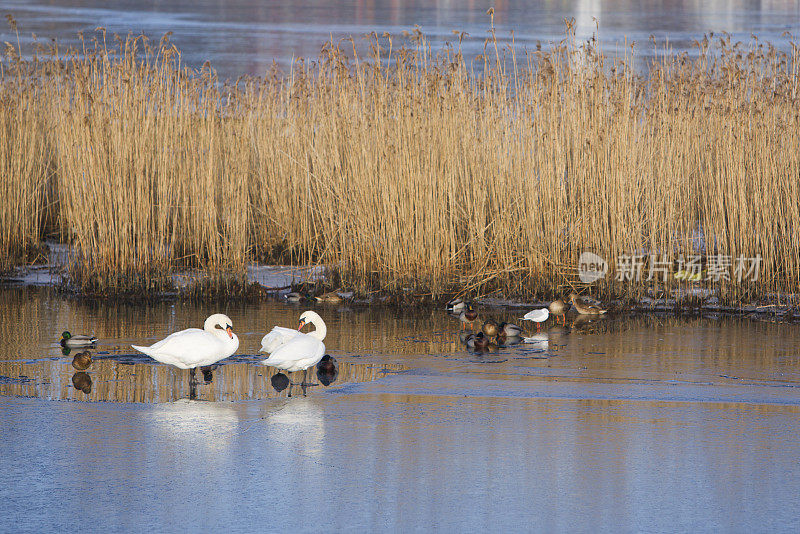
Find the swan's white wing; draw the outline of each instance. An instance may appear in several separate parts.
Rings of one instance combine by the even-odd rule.
[[[166,338],[148,347],[131,346],[135,349],[146,354],[159,362],[174,365],[180,368],[188,368],[200,365],[208,365],[232,355],[238,348],[238,337],[234,335],[230,342],[225,342],[208,332],[194,328],[172,333]]]
[[[278,326],[275,326],[272,330],[263,337],[261,343],[261,352],[271,353],[301,333],[297,330]]]
[[[321,360],[325,353],[325,348],[324,343],[320,342],[316,348],[314,353],[309,355],[308,357],[297,361],[297,367],[299,370],[306,369],[316,364]]]
[[[272,352],[268,358],[262,361],[263,364],[291,371],[304,369],[318,362],[324,354],[325,348],[324,344],[319,340],[307,334],[299,333],[290,340]]]

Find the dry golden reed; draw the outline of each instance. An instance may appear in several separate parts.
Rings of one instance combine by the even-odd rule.
[[[79,52],[42,51],[26,61],[12,45],[3,63],[0,92],[0,164],[4,202],[0,208],[0,269],[11,266],[47,232],[56,232],[75,247],[69,270],[74,284],[101,291],[151,291],[169,287],[171,273],[189,266],[207,270],[218,283],[241,277],[249,260],[276,260],[325,264],[356,289],[430,292],[503,290],[507,294],[544,297],[577,285],[576,267],[579,254],[588,249],[614,263],[618,255],[655,253],[673,259],[694,253],[762,258],[759,280],[708,281],[726,301],[741,301],[800,291],[800,111],[798,47],[785,54],[756,41],[743,45],[725,38],[699,43],[696,57],[664,51],[647,66],[634,65],[634,53],[611,61],[589,43],[578,47],[569,28],[565,40],[548,51],[520,52],[490,40],[479,58],[465,62],[457,46],[434,54],[418,31],[406,39],[371,36],[372,53],[360,58],[352,41],[326,44],[316,61],[296,61],[288,72],[221,83],[211,69],[187,70],[167,38],[156,44],[141,36],[108,42],[103,30]],[[684,283],[671,277],[665,282],[647,281],[646,270],[641,282],[618,281],[612,274],[595,285],[606,295],[640,296],[647,290],[668,291]]]

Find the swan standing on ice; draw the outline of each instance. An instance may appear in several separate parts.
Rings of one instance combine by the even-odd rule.
[[[206,319],[203,329],[191,328],[174,333],[148,347],[131,345],[134,349],[147,355],[159,362],[175,366],[182,369],[192,369],[190,380],[195,376],[196,367],[211,365],[232,355],[239,348],[239,339],[233,332],[231,319],[223,314],[214,314]]]
[[[321,360],[325,352],[325,346],[323,342],[327,332],[326,326],[322,318],[314,311],[306,311],[301,314],[297,330],[277,326],[264,336],[261,343],[261,351],[271,354],[268,358],[262,361],[262,364],[291,372],[304,370],[304,384],[306,380],[308,367],[315,365]],[[315,330],[307,334],[300,331],[307,322],[315,325]]]

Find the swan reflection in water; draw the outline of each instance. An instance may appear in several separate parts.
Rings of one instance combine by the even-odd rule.
[[[92,380],[89,374],[83,371],[80,371],[73,374],[72,379],[72,383],[75,388],[87,394],[91,393],[92,387]]]
[[[333,357],[329,355],[324,355],[316,367],[317,378],[320,384],[314,383],[309,383],[304,379],[299,385],[292,382],[288,376],[281,372],[274,375],[270,378],[271,385],[276,392],[280,393],[288,388],[288,397],[292,397],[292,388],[297,385],[301,386],[303,396],[306,396],[308,387],[313,387],[321,385],[327,387],[337,380],[339,373],[338,361]]]

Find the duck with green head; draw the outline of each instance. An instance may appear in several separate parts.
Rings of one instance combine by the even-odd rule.
[[[68,331],[63,331],[60,343],[61,347],[71,347],[69,348],[85,347],[93,345],[98,342],[98,338],[94,336],[82,335],[73,335]]]

